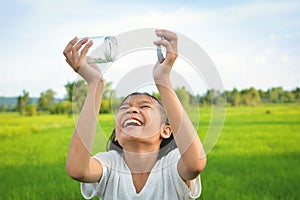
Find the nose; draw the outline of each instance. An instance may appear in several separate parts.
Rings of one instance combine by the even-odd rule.
[[[140,113],[139,112],[138,108],[137,108],[133,106],[131,107],[129,107],[127,111],[128,114],[136,113]]]

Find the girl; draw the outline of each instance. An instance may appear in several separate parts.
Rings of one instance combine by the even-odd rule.
[[[87,199],[97,196],[103,199],[183,199],[194,199],[200,196],[201,186],[199,175],[206,165],[206,156],[198,135],[186,113],[182,107],[172,87],[169,77],[172,67],[177,57],[177,34],[166,30],[157,30],[156,35],[165,39],[154,41],[154,45],[163,45],[166,49],[166,57],[161,63],[157,62],[153,71],[154,80],[161,97],[162,103],[152,96],[146,93],[134,93],[128,96],[123,100],[116,116],[115,128],[108,144],[109,151],[98,153],[94,157],[90,156],[97,126],[102,94],[104,89],[104,82],[101,72],[93,63],[89,63],[90,59],[86,55],[93,42],[86,38],[79,42],[77,37],[70,41],[64,51],[67,63],[88,82],[88,93],[72,138],[66,163],[66,168],[70,177],[81,182],[82,195]]]

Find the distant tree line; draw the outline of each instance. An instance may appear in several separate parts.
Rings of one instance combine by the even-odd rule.
[[[290,91],[283,90],[283,88],[281,87],[274,87],[265,91],[261,90],[257,90],[253,87],[248,88],[250,89],[244,89],[239,91],[236,89],[231,90],[233,91],[227,91],[225,92],[227,101],[228,104],[234,106],[242,105],[246,105],[255,106],[262,103],[300,103],[300,89],[298,86],[297,88]]]
[[[175,92],[186,110],[196,105],[220,105],[237,106],[243,105],[252,106],[256,106],[263,103],[300,103],[300,88],[298,87],[290,91],[283,90],[283,87],[274,87],[265,91],[261,90],[257,90],[253,87],[246,89],[239,90],[235,88],[229,91],[221,92],[213,89],[209,90],[203,95],[192,95],[183,87],[179,88],[175,88]],[[85,99],[88,89],[87,84],[82,80],[70,82],[64,85],[67,94],[65,98],[59,101],[55,101],[55,93],[51,88],[41,93],[36,104],[31,102],[30,103],[29,92],[23,90],[22,94],[18,96],[17,103],[14,107],[10,107],[5,104],[0,106],[0,112],[16,111],[23,115],[33,116],[33,115],[46,113],[55,114],[73,114],[71,113],[79,114]],[[100,113],[111,113],[113,108],[117,107],[123,98],[114,98],[115,91],[112,88],[112,82],[105,83],[105,88],[102,99]],[[160,99],[159,93],[153,93],[153,95]]]
[[[208,91],[203,95],[196,95],[196,101],[194,96],[189,97],[195,101],[202,105],[212,105],[210,104],[216,105],[224,103],[224,99],[226,98],[226,105],[233,106],[245,105],[248,106],[256,106],[263,103],[300,103],[300,88],[298,87],[290,91],[283,90],[283,87],[274,87],[265,91],[255,89],[254,87],[250,87],[250,88],[239,90],[235,88],[232,90],[228,90],[222,93],[213,89]]]

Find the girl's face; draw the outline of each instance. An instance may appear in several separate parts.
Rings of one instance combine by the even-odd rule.
[[[167,125],[164,123],[161,111],[161,105],[157,101],[146,95],[134,95],[128,97],[121,105],[117,114],[115,127],[116,133],[116,139],[123,148],[128,144],[132,142],[140,142],[149,144],[154,143],[160,144],[160,140],[165,137],[165,133]]]

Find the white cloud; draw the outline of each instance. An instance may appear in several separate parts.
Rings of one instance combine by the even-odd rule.
[[[284,14],[286,14],[297,11],[296,12],[300,10],[300,2],[298,1],[279,1],[281,2],[275,1],[270,1],[266,2],[260,1],[253,1],[255,2],[251,2],[248,4],[236,6],[231,7],[229,10],[231,12],[236,16],[241,19],[249,18],[250,19],[254,17],[260,17],[258,18],[265,16],[274,16]]]

